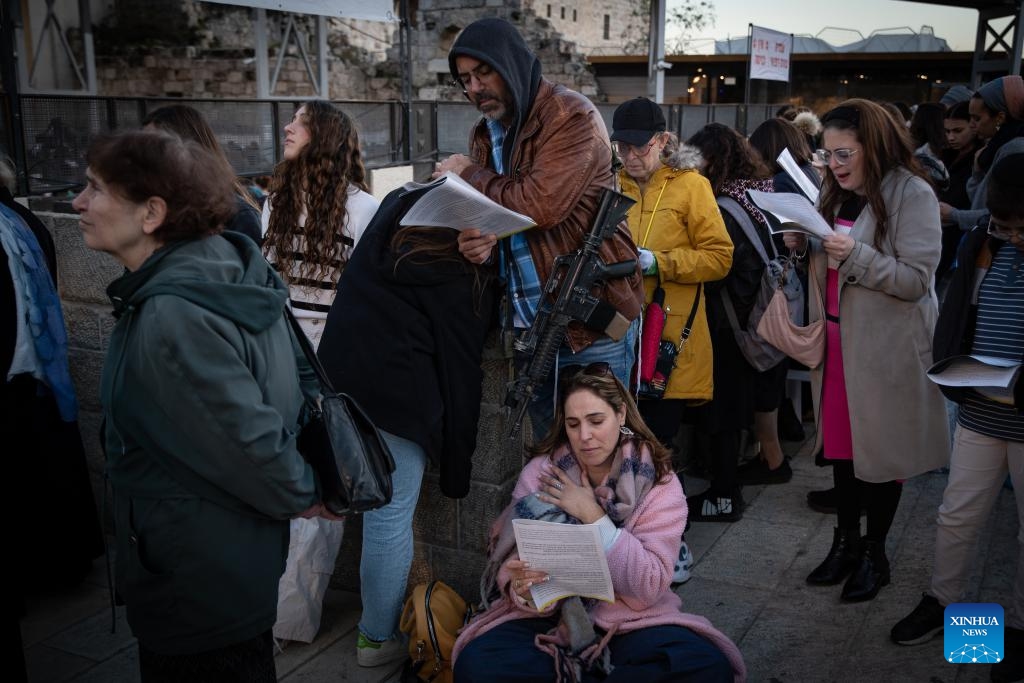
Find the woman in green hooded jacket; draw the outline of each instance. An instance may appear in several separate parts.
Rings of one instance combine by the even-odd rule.
[[[221,231],[234,208],[230,173],[198,145],[164,133],[135,131],[98,139],[88,151],[87,186],[74,201],[86,246],[111,254],[127,271],[107,287],[116,317],[101,381],[107,473],[113,487],[116,542],[116,587],[127,608],[127,619],[139,642],[141,680],[275,681],[271,628],[275,619],[278,581],[285,564],[290,517],[320,513],[313,474],[296,449],[295,437],[306,385],[300,386],[300,364],[283,311],[289,292],[250,239]]]

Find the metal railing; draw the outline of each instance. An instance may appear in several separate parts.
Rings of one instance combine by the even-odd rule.
[[[22,95],[19,102],[24,157],[18,165],[19,191],[29,195],[69,192],[84,184],[86,148],[94,136],[119,129],[138,127],[149,111],[170,103],[187,104],[199,110],[208,120],[236,172],[244,177],[271,173],[281,156],[282,129],[300,103],[274,100],[174,99]],[[412,137],[407,159],[403,137],[403,105],[395,101],[336,101],[356,122],[367,168],[376,168],[398,164],[430,162],[452,153],[467,152],[468,132],[480,114],[467,102],[415,101],[410,108]],[[685,140],[707,123],[717,121],[747,132],[771,115],[777,105],[665,105],[669,128]],[[10,100],[0,95],[0,151],[10,155],[13,147]],[[598,108],[610,130],[615,105],[598,104]]]

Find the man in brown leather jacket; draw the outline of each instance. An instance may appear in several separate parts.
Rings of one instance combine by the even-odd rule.
[[[603,189],[613,187],[612,154],[606,127],[596,107],[583,95],[542,78],[540,62],[514,27],[503,19],[490,18],[475,21],[462,31],[448,54],[452,76],[484,117],[471,132],[469,156],[455,154],[438,164],[435,176],[452,170],[500,205],[531,217],[538,226],[497,243],[496,238],[470,229],[459,233],[460,252],[473,263],[495,262],[506,279],[508,311],[504,327],[524,330],[531,325],[539,307],[542,288],[551,272],[554,258],[578,250],[594,221]],[[612,307],[620,323],[631,322],[625,334],[614,340],[602,330],[589,329],[579,322],[572,322],[559,353],[558,367],[604,361],[626,386],[630,385],[637,325],[643,299],[643,284],[639,269],[632,276],[609,281],[598,294],[604,305]],[[602,244],[601,255],[606,264],[637,258],[637,251],[624,222],[615,235]],[[530,408],[535,437],[545,433],[553,414],[553,377],[538,391]]]

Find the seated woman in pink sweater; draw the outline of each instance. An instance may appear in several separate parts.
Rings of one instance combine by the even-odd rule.
[[[643,422],[631,397],[603,362],[585,366],[563,368],[555,419],[547,437],[534,447],[535,456],[526,464],[513,493],[513,500],[492,527],[488,565],[481,583],[485,608],[462,630],[453,651],[455,681],[607,681],[744,681],[744,662],[736,646],[705,618],[681,612],[681,599],[669,587],[687,513],[683,490],[671,467],[669,454]],[[532,602],[531,587],[549,578],[520,561],[511,522],[518,518],[599,526],[616,598],[613,603],[571,597],[540,609]]]

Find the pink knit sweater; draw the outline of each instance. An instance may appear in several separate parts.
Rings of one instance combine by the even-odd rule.
[[[670,473],[651,490],[626,521],[607,556],[616,597],[615,603],[598,602],[591,613],[595,624],[608,632],[625,633],[652,626],[677,625],[688,628],[711,641],[726,655],[732,665],[737,683],[746,680],[746,671],[742,656],[735,644],[703,617],[682,612],[682,601],[672,590],[670,584],[686,520],[687,508],[682,488],[676,476]],[[503,568],[497,579],[505,597],[474,619],[461,631],[453,650],[453,663],[470,640],[505,622],[551,614],[556,606],[540,612],[521,603],[510,590],[511,577]],[[540,489],[539,478],[547,458],[535,457],[529,461],[520,476],[512,496],[515,501]]]

